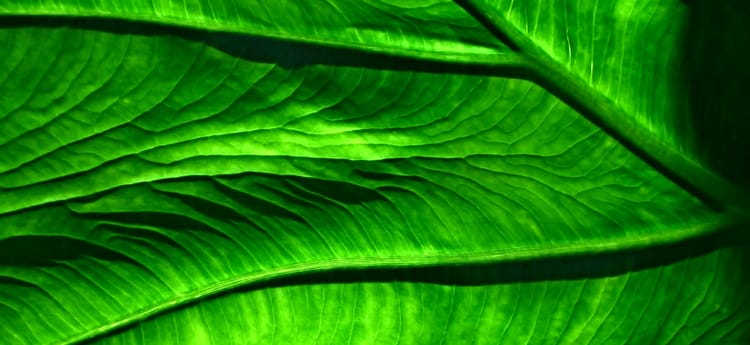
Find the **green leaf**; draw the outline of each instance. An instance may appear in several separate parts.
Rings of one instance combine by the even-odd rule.
[[[688,72],[678,61],[691,5],[670,1],[516,3],[500,1],[194,1],[133,1],[16,0],[0,5],[0,95],[0,233],[0,344],[138,343],[195,344],[414,343],[645,344],[742,343],[750,341],[750,294],[747,289],[749,206],[745,185],[724,168],[714,172],[698,148],[706,137],[685,122],[695,107],[679,79]]]

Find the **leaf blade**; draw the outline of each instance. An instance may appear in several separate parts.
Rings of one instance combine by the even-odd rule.
[[[10,292],[0,296],[4,309],[21,313],[4,315],[8,338],[36,343],[88,338],[238,286],[317,270],[435,265],[446,266],[508,261],[514,263],[583,254],[614,253],[679,242],[747,224],[741,217],[715,211],[673,183],[542,88],[528,82],[490,73],[396,67],[386,64],[323,62],[341,50],[300,49],[320,56],[290,61],[283,54],[301,47],[284,42],[268,55],[248,54],[230,46],[237,35],[180,31],[165,27],[137,30],[143,23],[134,23],[126,32],[83,25],[49,25],[33,28],[6,26],[2,31],[13,62],[0,72],[11,83],[2,83],[2,139],[13,156],[2,156],[4,172],[0,176],[0,244],[6,248],[59,244],[62,248],[26,253],[4,251],[0,258],[0,284]],[[519,311],[526,338],[538,341],[558,326],[542,319],[538,330],[529,330],[539,319]],[[53,49],[22,64],[31,47],[18,37],[36,37],[34,42]],[[440,331],[462,333],[449,316]],[[86,60],[65,73],[61,66]],[[149,289],[143,296],[132,295],[140,286]],[[726,269],[742,267],[728,259]],[[452,291],[447,283],[436,291]]]

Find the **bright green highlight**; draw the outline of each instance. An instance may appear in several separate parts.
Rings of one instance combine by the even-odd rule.
[[[498,344],[689,344],[742,343],[750,340],[750,295],[748,291],[747,193],[701,163],[701,156],[688,147],[694,133],[678,125],[688,108],[671,79],[688,8],[679,2],[645,1],[537,4],[530,2],[478,1],[210,1],[112,1],[42,0],[0,4],[0,171],[0,344],[141,343],[178,344]],[[643,43],[645,37],[659,33],[662,41]]]

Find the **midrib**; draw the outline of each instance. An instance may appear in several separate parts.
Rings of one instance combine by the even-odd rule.
[[[701,164],[660,139],[652,132],[637,122],[625,111],[604,94],[600,92],[569,70],[560,62],[556,60],[494,9],[481,0],[454,0],[462,7],[481,22],[488,26],[489,30],[528,59],[529,63],[530,81],[535,82],[577,110],[581,114],[668,178],[711,206],[740,215],[746,219],[750,219],[750,197],[738,187],[707,169]]]
[[[127,315],[115,321],[107,323],[54,344],[74,344],[93,339],[110,333],[122,328],[180,307],[233,289],[266,283],[302,274],[347,270],[419,268],[425,267],[494,264],[540,260],[578,256],[597,256],[624,253],[658,247],[679,244],[691,240],[733,231],[739,226],[747,226],[745,221],[733,215],[724,213],[678,229],[658,232],[651,235],[628,239],[610,239],[593,243],[575,243],[533,248],[510,248],[472,252],[419,256],[346,258],[308,262],[279,267],[267,271],[255,272],[215,282],[200,289],[183,293]]]

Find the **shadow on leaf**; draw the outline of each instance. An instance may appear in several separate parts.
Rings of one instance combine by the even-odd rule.
[[[716,1],[694,0],[687,2],[690,15],[683,42],[685,71],[684,76],[685,96],[690,102],[690,120],[678,128],[696,140],[690,144],[704,163],[725,177],[737,184],[750,189],[750,104],[746,103],[750,97],[750,2],[742,0]]]

